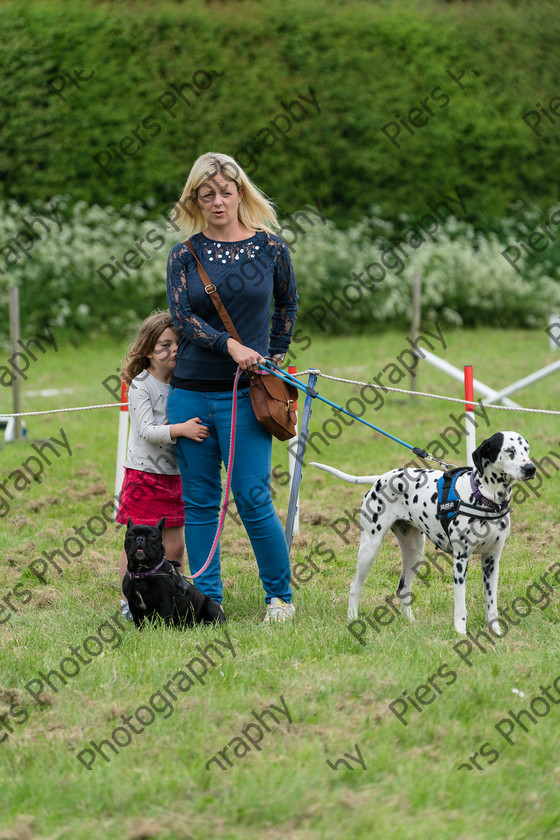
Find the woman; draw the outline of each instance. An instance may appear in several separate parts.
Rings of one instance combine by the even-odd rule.
[[[222,492],[220,472],[222,460],[227,466],[234,378],[238,365],[243,372],[256,367],[267,356],[280,365],[289,346],[298,306],[295,279],[288,248],[271,230],[279,225],[273,208],[262,192],[253,184],[232,157],[210,152],[195,161],[175,210],[174,219],[192,239],[193,248],[215,287],[243,343],[236,341],[227,332],[201,280],[194,257],[183,242],[172,247],[168,260],[167,290],[169,306],[180,340],[168,403],[168,417],[171,424],[188,417],[198,417],[211,434],[202,444],[183,438],[177,439],[176,452],[181,476],[185,509],[185,537],[190,570],[194,575],[206,561],[217,530]],[[235,454],[231,485],[236,505],[254,551],[266,597],[266,622],[293,619],[293,613],[289,556],[283,528],[273,506],[270,492],[272,436],[255,420],[246,374],[239,377]],[[219,546],[209,567],[195,582],[200,590],[221,604],[223,594]]]

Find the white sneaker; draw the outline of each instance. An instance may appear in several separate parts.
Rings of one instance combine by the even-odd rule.
[[[122,599],[120,604],[121,608],[121,612],[126,621],[130,621],[134,620],[131,612],[129,606],[128,602]]]
[[[291,603],[287,603],[277,597],[273,597],[267,607],[267,611],[263,623],[278,622],[282,622],[295,619],[295,606]]]

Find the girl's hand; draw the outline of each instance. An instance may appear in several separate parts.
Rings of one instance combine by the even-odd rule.
[[[239,366],[243,371],[252,369],[258,362],[265,361],[262,355],[256,351],[239,343],[234,338],[229,338],[227,344],[229,354],[232,358]]]
[[[172,439],[175,439],[179,437],[186,437],[200,442],[209,437],[210,433],[207,427],[202,424],[200,418],[196,417],[182,423],[174,424],[170,426],[170,431]]]

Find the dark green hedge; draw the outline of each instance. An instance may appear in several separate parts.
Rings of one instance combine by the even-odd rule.
[[[546,207],[558,200],[557,168],[560,150],[560,117],[540,115],[539,138],[522,119],[523,113],[560,95],[560,20],[557,3],[375,3],[359,0],[341,3],[312,0],[277,0],[217,3],[189,2],[57,2],[4,3],[0,11],[1,45],[0,108],[4,116],[0,154],[0,189],[5,197],[28,203],[65,193],[76,199],[119,207],[128,202],[154,198],[154,213],[177,198],[194,157],[208,149],[237,153],[257,183],[277,201],[283,216],[319,198],[328,217],[339,226],[364,215],[375,202],[392,219],[404,212],[420,217],[431,204],[460,186],[468,211],[463,217],[488,230],[516,200]],[[270,130],[277,115],[302,95],[318,102],[293,109],[300,121],[276,120],[286,128],[285,136],[275,138]],[[179,98],[172,116],[161,105],[171,101],[172,85],[193,84],[198,85],[188,104]],[[123,141],[122,162],[113,156],[106,175],[91,157]],[[63,74],[83,72],[78,88]],[[400,128],[397,148],[386,135]],[[406,118],[411,130],[398,124]]]

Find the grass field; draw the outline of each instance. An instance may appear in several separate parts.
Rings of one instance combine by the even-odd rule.
[[[117,565],[123,530],[102,520],[114,493],[117,409],[28,417],[26,442],[2,446],[0,480],[4,483],[0,541],[0,760],[3,770],[0,839],[147,840],[219,837],[228,840],[335,838],[513,840],[560,837],[559,689],[549,688],[560,674],[559,577],[527,611],[495,646],[481,638],[463,658],[453,626],[452,576],[447,566],[434,567],[416,587],[415,624],[380,608],[396,588],[401,567],[396,541],[388,538],[365,585],[361,607],[364,629],[361,641],[349,632],[345,615],[349,585],[354,573],[359,531],[350,518],[365,492],[305,465],[301,490],[301,527],[292,549],[297,619],[293,626],[263,627],[263,593],[245,532],[227,517],[222,549],[227,631],[202,628],[186,633],[155,627],[140,633],[118,621]],[[488,423],[480,414],[477,442],[501,429],[516,429],[530,441],[533,458],[551,457],[532,486],[517,495],[500,573],[499,604],[513,616],[533,583],[558,561],[560,432],[559,417],[488,410]],[[51,349],[30,366],[22,402],[28,411],[113,402],[101,382],[119,367],[126,343],[99,339],[79,348]],[[445,332],[446,350],[437,344],[433,351],[458,367],[472,362],[476,377],[497,389],[556,359],[544,332]],[[316,367],[328,374],[365,381],[380,374],[408,347],[404,333],[314,341],[297,360],[298,368]],[[450,413],[459,416],[463,406],[386,393],[383,408],[370,407],[366,418],[416,446],[452,439]],[[305,459],[323,461],[350,472],[375,473],[409,462],[411,453],[356,422],[324,441]],[[554,375],[513,396],[523,406],[556,410],[560,405],[560,380]],[[485,629],[480,563],[474,559],[467,584],[468,630],[475,635]],[[53,438],[68,445],[42,451],[50,458],[38,480],[16,482],[16,471],[38,451],[31,446]],[[274,443],[276,507],[284,521],[288,502],[286,444]],[[421,363],[419,389],[461,398],[461,385]],[[320,392],[337,403],[359,396],[359,386],[319,380]],[[310,431],[320,431],[333,410],[315,400]],[[74,393],[31,397],[27,391],[70,387]],[[9,389],[1,389],[0,411],[11,411]],[[464,442],[447,460],[464,464]],[[273,706],[279,710],[260,725],[255,717]],[[52,551],[64,548],[76,555],[67,563]],[[511,717],[532,708],[533,720]],[[44,560],[47,551],[61,571]]]

